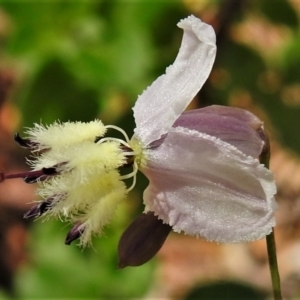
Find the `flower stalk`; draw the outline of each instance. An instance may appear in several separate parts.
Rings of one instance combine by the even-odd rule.
[[[270,234],[266,236],[266,241],[268,256],[269,265],[271,277],[272,285],[274,300],[282,300],[281,288],[279,271],[278,267],[276,246],[274,228],[272,228],[272,230]],[[265,143],[266,145],[260,157],[260,161],[265,165],[265,167],[269,169],[270,153],[270,147],[268,138],[266,137]]]
[[[271,233],[270,234],[266,236],[266,240],[268,255],[269,264],[271,276],[273,292],[274,300],[282,300],[281,290],[280,279],[277,260],[276,247],[275,239],[274,228],[273,228]]]

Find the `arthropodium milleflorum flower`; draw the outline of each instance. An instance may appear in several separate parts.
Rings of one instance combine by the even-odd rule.
[[[145,261],[158,250],[171,228],[176,231],[222,243],[233,243],[260,239],[269,234],[274,224],[274,196],[276,189],[271,172],[259,162],[259,157],[266,145],[262,122],[254,115],[242,109],[217,106],[212,106],[201,109],[183,112],[209,76],[216,55],[215,34],[212,27],[202,22],[193,15],[179,22],[178,26],[184,30],[183,41],[175,62],[138,99],[133,109],[136,126],[133,137],[129,139],[123,130],[114,126],[105,126],[98,120],[88,123],[55,123],[47,127],[36,125],[27,131],[28,137],[22,138],[17,134],[14,139],[22,146],[30,149],[35,157],[29,161],[33,170],[27,174],[8,175],[2,174],[2,179],[17,177],[24,177],[26,182],[38,182],[39,186],[37,192],[43,199],[27,213],[27,217],[45,215],[64,219],[74,224],[66,239],[67,245],[79,237],[82,245],[89,244],[92,234],[101,234],[103,228],[111,220],[118,205],[134,186],[138,169],[145,174],[149,180],[149,185],[144,193],[145,214],[129,228],[122,237],[119,247],[119,254],[122,261],[120,265],[137,265]],[[133,241],[143,236],[143,225],[148,235],[155,226],[158,243],[147,257],[134,262],[126,262],[128,251],[133,253],[140,250],[127,248],[129,239],[139,249],[139,241]],[[120,131],[124,135],[124,140],[104,136],[109,128]],[[126,175],[119,173],[122,167],[131,167]],[[128,179],[133,181],[128,186]]]

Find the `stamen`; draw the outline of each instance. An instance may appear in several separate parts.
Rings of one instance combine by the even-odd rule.
[[[123,152],[131,152],[132,150],[131,146],[130,148],[128,144],[128,146],[121,145],[120,148],[121,148]]]
[[[124,137],[127,143],[129,143],[130,140],[129,140],[128,136],[124,130],[119,127],[112,125],[106,125],[105,128],[107,129],[109,128],[114,129],[118,131],[123,134]]]
[[[33,142],[29,139],[27,139],[20,137],[19,133],[15,133],[14,136],[14,140],[20,147],[28,149],[32,149],[36,148],[37,145],[38,144]]]
[[[53,201],[54,197],[50,197],[44,201],[32,207],[28,212],[24,214],[24,218],[28,219],[28,218],[41,216],[43,214],[51,208],[51,205]]]
[[[58,174],[56,167],[50,167],[48,168],[42,168],[43,173],[46,175],[54,175]]]
[[[52,176],[58,174],[58,173],[55,167],[51,167],[49,168],[42,168],[41,170],[25,172],[11,174],[7,174],[7,175],[2,172],[0,174],[0,182],[2,182],[6,179],[11,179],[22,178],[25,182],[30,184],[35,183],[38,181],[42,181],[46,179],[50,176]]]
[[[96,136],[94,142],[94,143],[98,143],[102,138],[101,136]]]
[[[120,139],[111,137],[105,137],[107,138],[103,138],[97,142],[100,144],[103,143],[107,141],[113,141],[117,142],[121,144],[120,148],[126,151],[123,151],[123,154],[128,157],[128,159],[137,155],[131,148],[129,144],[126,142]],[[133,164],[127,164],[123,166],[130,166]]]
[[[129,152],[124,151],[123,154],[126,156],[134,156],[137,154],[133,151],[127,151]]]
[[[136,173],[137,173],[136,171],[133,177],[133,181],[132,184],[128,189],[127,187],[127,192],[129,192],[135,187],[136,183],[136,176],[137,178]]]
[[[32,178],[37,178],[42,176],[45,175],[42,169],[37,171],[32,171],[17,173],[4,175],[5,177],[5,179],[10,179],[21,178],[25,180],[28,179]]]
[[[125,164],[120,167],[122,168],[127,168],[133,166],[134,162],[134,157],[132,156],[126,156],[126,160],[127,159]]]
[[[48,168],[42,168],[42,170],[40,171],[32,171],[32,173],[35,172],[39,172],[41,173],[33,174],[33,177],[30,173],[30,176],[26,176],[24,179],[25,182],[29,184],[35,183],[39,181],[43,181],[47,179],[50,176],[57,175],[58,173],[55,167],[52,167]]]
[[[83,223],[79,222],[74,225],[74,226],[69,232],[66,237],[65,242],[66,245],[70,245],[73,241],[79,238],[80,238],[84,231]]]
[[[136,154],[128,143],[129,141],[128,137],[124,131],[122,129],[112,125],[108,125],[107,128],[113,128],[122,132],[127,142],[124,141],[120,139],[111,137],[104,138],[98,143],[102,143],[108,141],[115,141],[121,144],[120,148],[123,150],[123,154],[127,157],[127,163],[121,167],[126,167],[133,166],[133,171],[128,174],[121,176],[120,177],[121,180],[125,180],[130,178],[134,178],[133,179],[132,185],[128,188],[127,187],[127,192],[131,191],[134,187],[136,183],[136,175],[138,171],[138,166],[134,158]]]
[[[114,141],[119,143],[122,144],[122,145],[130,148],[129,144],[126,142],[118,138],[108,137],[104,138],[103,138],[96,143],[101,144],[107,141]]]
[[[41,182],[46,180],[49,177],[46,175],[42,175],[38,176],[28,177],[23,178],[24,182],[28,184],[38,183],[36,182],[40,181]]]
[[[121,176],[120,177],[121,180],[130,179],[128,178],[133,178],[133,180],[132,184],[128,189],[127,187],[127,192],[131,191],[134,187],[136,183],[136,177],[138,170],[138,166],[136,162],[135,163],[134,161],[133,170],[131,173]]]

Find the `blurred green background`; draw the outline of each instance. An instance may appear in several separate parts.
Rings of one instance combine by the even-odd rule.
[[[218,52],[215,66],[210,78],[194,102],[194,107],[214,104],[233,105],[248,108],[254,107],[266,117],[266,123],[279,141],[295,153],[300,153],[299,127],[300,123],[300,57],[299,6],[288,0],[256,0],[251,1],[215,0],[197,0],[95,1],[12,1],[0,2],[0,68],[11,72],[14,82],[9,101],[19,113],[16,118],[19,132],[37,122],[48,124],[58,119],[62,121],[73,120],[89,121],[99,117],[105,124],[115,124],[125,129],[130,136],[133,132],[134,124],[131,108],[144,89],[174,61],[181,41],[182,31],[176,27],[178,21],[192,13],[213,25],[217,32]],[[119,210],[118,215],[107,230],[104,237],[94,239],[93,248],[82,250],[74,245],[67,247],[63,244],[68,228],[61,223],[36,221],[32,224],[28,247],[28,262],[15,272],[15,285],[11,294],[21,299],[46,298],[124,299],[140,298],[149,291],[158,262],[154,260],[141,267],[117,270],[117,244],[122,231],[142,209],[142,191],[148,182],[140,176],[137,187]]]

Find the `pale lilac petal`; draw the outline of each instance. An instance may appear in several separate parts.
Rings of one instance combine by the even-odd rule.
[[[263,123],[255,116],[251,113],[242,109],[231,107],[213,105],[200,109],[184,112],[176,121],[173,126],[174,127],[180,126],[194,130],[214,136],[234,146],[245,154],[256,158],[260,155],[264,145],[264,142],[256,130],[262,128]]]
[[[153,211],[162,220],[172,226],[175,231],[182,231],[190,235],[201,236],[211,241],[230,243],[260,239],[270,233],[271,229],[275,224],[273,212],[274,206],[273,199],[276,189],[271,172],[261,165],[258,160],[244,154],[231,145],[211,136],[181,127],[171,129],[163,143],[157,149],[147,150],[148,163],[142,170],[150,182],[144,194],[144,200],[147,210]]]
[[[262,125],[262,121],[256,116],[250,112],[246,110],[240,108],[234,107],[230,107],[218,105],[212,105],[202,108],[201,107],[201,112],[204,113],[208,113],[215,114],[221,116],[231,117],[246,123],[250,126],[255,130],[259,129]]]
[[[184,34],[180,50],[174,64],[168,67],[165,74],[161,76],[149,87],[143,93],[138,99],[133,109],[136,124],[135,137],[141,141],[144,145],[148,145],[159,138],[166,133],[203,85],[210,73],[216,55],[215,36],[213,28],[194,16],[191,16],[178,23],[179,27],[184,29]]]

